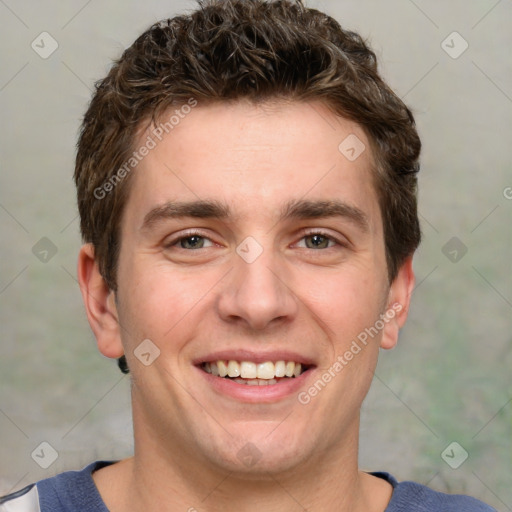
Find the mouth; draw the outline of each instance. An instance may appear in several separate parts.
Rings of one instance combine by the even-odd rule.
[[[292,361],[281,360],[275,361],[256,362],[250,361],[222,360],[202,362],[198,367],[204,372],[213,376],[228,380],[234,383],[245,386],[274,386],[299,377],[310,370],[314,366]]]

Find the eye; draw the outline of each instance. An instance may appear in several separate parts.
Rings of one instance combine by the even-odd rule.
[[[304,247],[308,249],[327,249],[337,245],[343,245],[331,236],[325,233],[317,231],[319,232],[311,232],[304,235],[301,239],[305,241],[304,245],[299,245],[299,247]]]
[[[195,250],[213,246],[213,242],[208,238],[197,232],[190,232],[185,235],[187,236],[182,236],[176,239],[171,240],[167,245],[166,243],[166,248],[170,248],[175,247],[180,249],[189,250]]]

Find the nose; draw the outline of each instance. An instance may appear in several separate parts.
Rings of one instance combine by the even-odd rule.
[[[226,322],[243,324],[253,330],[262,330],[276,324],[287,323],[295,317],[298,307],[297,300],[286,278],[288,274],[279,262],[277,257],[271,254],[272,250],[266,249],[255,261],[249,262],[235,254],[234,263],[235,267],[228,275],[223,289],[219,296],[218,303],[218,311],[221,318]]]

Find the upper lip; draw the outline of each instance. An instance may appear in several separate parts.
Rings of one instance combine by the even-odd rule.
[[[285,350],[275,350],[267,352],[240,349],[236,350],[230,349],[228,350],[216,351],[196,358],[192,361],[194,365],[199,365],[205,362],[214,362],[220,360],[228,361],[230,360],[242,362],[246,361],[258,363],[282,361],[286,362],[291,361],[305,365],[310,366],[315,364],[314,359],[297,353]]]

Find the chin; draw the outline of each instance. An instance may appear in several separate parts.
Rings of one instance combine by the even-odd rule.
[[[307,464],[311,457],[308,445],[313,442],[309,435],[303,441],[284,429],[280,436],[275,433],[269,435],[269,429],[259,429],[253,428],[251,434],[241,435],[231,439],[227,443],[223,442],[215,443],[211,438],[207,447],[203,446],[205,458],[209,459],[220,470],[232,473],[241,479],[252,480],[272,480],[274,476],[288,472],[303,464]]]

